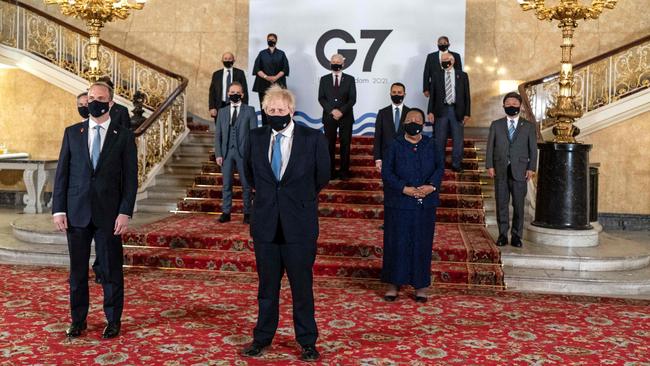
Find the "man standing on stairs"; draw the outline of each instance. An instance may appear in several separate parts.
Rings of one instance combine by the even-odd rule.
[[[70,261],[70,299],[72,323],[66,331],[67,337],[78,337],[87,327],[86,320],[89,308],[88,266],[93,240],[101,274],[104,297],[103,306],[107,324],[103,332],[103,338],[112,338],[119,335],[124,301],[123,254],[121,236],[126,230],[133,212],[138,184],[138,173],[137,154],[134,133],[111,120],[109,113],[113,97],[113,90],[105,83],[99,82],[91,85],[88,94],[90,119],[66,128],[61,149],[54,183],[53,200],[53,221],[58,231],[66,231]]]
[[[242,350],[242,355],[248,357],[259,357],[272,342],[278,326],[279,316],[279,297],[282,277],[286,270],[291,289],[295,337],[302,350],[300,358],[305,361],[316,361],[320,356],[315,346],[318,335],[315,314],[313,291],[313,266],[315,261],[317,240],[319,234],[318,205],[318,193],[328,184],[330,176],[330,163],[326,139],[320,131],[299,125],[292,121],[295,110],[295,98],[292,92],[277,85],[268,89],[263,105],[268,117],[269,125],[251,131],[245,158],[245,173],[249,183],[256,192],[251,217],[251,235],[253,239],[259,283],[258,292],[258,320],[253,332],[253,342]]]
[[[537,163],[537,152],[536,129],[534,124],[526,120],[519,115],[522,98],[517,92],[510,92],[503,98],[503,105],[506,116],[492,122],[489,131],[486,153],[486,166],[489,176],[494,178],[497,219],[499,236],[496,242],[496,246],[505,246],[509,242],[507,237],[509,226],[509,202],[512,198],[513,214],[511,237],[511,246],[522,247],[525,199],[527,192],[527,181],[533,177]]]
[[[319,85],[318,100],[323,109],[322,121],[329,146],[329,153],[331,161],[331,175],[332,179],[340,178],[344,180],[350,179],[350,156],[352,133],[354,118],[353,107],[356,102],[356,82],[353,76],[343,73],[344,63],[344,56],[335,53],[331,58],[331,72],[321,77]],[[340,141],[340,169],[337,175],[335,168],[335,154],[337,133]]]
[[[230,104],[220,109],[216,119],[215,142],[215,150],[216,163],[220,166],[223,177],[222,198],[222,213],[218,221],[224,223],[231,220],[233,167],[236,166],[242,186],[243,208],[244,217],[242,222],[247,225],[250,220],[251,192],[250,187],[243,172],[244,158],[244,153],[250,130],[257,128],[257,118],[254,108],[245,104],[244,100],[245,92],[241,83],[234,80],[230,85],[227,93]]]
[[[407,114],[410,109],[403,103],[405,96],[405,85],[399,82],[396,82],[391,85],[390,92],[391,104],[383,108],[378,111],[375,123],[375,128],[373,146],[373,154],[377,170],[381,172],[383,158],[389,146],[397,136],[403,133],[403,122]]]
[[[240,83],[244,93],[244,95],[242,100],[244,104],[248,104],[248,90],[246,78],[244,71],[238,68],[233,67],[235,60],[234,54],[230,52],[225,52],[222,57],[223,68],[218,70],[213,73],[209,90],[209,109],[210,115],[216,121],[218,110],[229,104],[228,88],[234,82]]]
[[[430,89],[430,95],[428,107],[428,120],[434,124],[434,136],[439,154],[445,155],[448,135],[451,134],[452,142],[452,170],[457,173],[462,172],[462,163],[464,147],[464,125],[470,120],[470,91],[467,73],[454,68],[455,60],[451,53],[445,53],[441,56],[443,72],[433,74]]]

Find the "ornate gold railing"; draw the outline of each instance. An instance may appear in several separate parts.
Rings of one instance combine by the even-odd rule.
[[[650,87],[650,35],[606,53],[583,62],[574,66],[576,101],[580,103],[585,113],[589,112]],[[547,118],[546,113],[555,101],[555,97],[559,90],[559,74],[555,73],[542,78],[524,83],[519,86],[519,91],[524,99],[523,110],[524,117],[532,121],[540,122],[542,130],[553,126],[554,121]]]
[[[186,107],[185,92],[188,82],[186,78],[159,67],[113,45],[102,41],[100,51],[102,75],[108,75],[115,83],[115,93],[131,101],[136,91],[145,93],[145,107],[152,113],[135,132],[138,149],[139,181],[141,187],[149,181],[156,168],[171,152],[172,148],[186,132]],[[84,77],[89,69],[86,50],[89,40],[87,33],[26,4],[11,0],[0,0],[0,44],[28,52],[80,77]]]

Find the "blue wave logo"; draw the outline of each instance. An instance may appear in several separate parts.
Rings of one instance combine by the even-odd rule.
[[[373,112],[369,112],[362,115],[354,121],[352,135],[355,136],[370,136],[374,135],[375,127],[375,121],[377,114]],[[296,111],[294,114],[294,121],[304,126],[322,131],[323,127],[322,118],[314,118],[301,111]],[[258,123],[261,127],[261,112],[257,110]]]

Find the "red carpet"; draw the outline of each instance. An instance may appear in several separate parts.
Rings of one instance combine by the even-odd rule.
[[[450,289],[434,289],[427,304],[418,304],[403,294],[394,304],[382,301],[383,285],[375,281],[338,280],[330,278],[315,278],[316,316],[320,334],[318,345],[322,358],[318,365],[646,365],[650,362],[650,302],[646,301]],[[272,346],[261,360],[244,359],[237,355],[240,348],[249,341],[256,317],[256,276],[249,274],[126,269],[126,302],[121,337],[111,340],[101,340],[104,319],[101,309],[101,287],[91,285],[91,308],[88,331],[80,339],[68,340],[63,333],[69,321],[67,271],[55,268],[0,266],[4,279],[0,284],[0,365],[305,365],[297,360],[299,351],[293,339],[290,293],[285,282],[282,291],[280,328]]]
[[[368,278],[377,279],[380,273],[383,244],[383,232],[379,230],[383,217],[383,194],[380,173],[373,167],[372,138],[354,136],[352,149],[354,156],[352,164],[353,179],[347,181],[333,180],[320,195],[319,213],[321,217],[318,257],[313,271],[318,276]],[[446,169],[441,191],[441,206],[437,211],[437,228],[433,246],[432,274],[434,285],[461,285],[467,287],[486,287],[503,288],[504,283],[499,252],[483,225],[485,217],[481,187],[481,172],[477,170],[479,160],[474,140],[465,140],[465,172],[459,174]],[[174,216],[131,230],[124,235],[126,264],[139,266],[247,272],[255,272],[255,261],[247,226],[240,224],[241,216],[234,216],[231,223],[219,224],[215,215],[194,214]],[[178,203],[178,211],[188,213],[219,213],[221,209],[222,177],[212,155],[206,158],[202,173],[196,177],[194,185],[187,188],[187,197]],[[235,179],[233,214],[241,213],[243,208],[239,180]]]

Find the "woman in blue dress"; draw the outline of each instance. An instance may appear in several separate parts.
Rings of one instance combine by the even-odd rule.
[[[415,287],[415,301],[420,302],[427,302],[426,289],[431,285],[431,262],[436,210],[439,203],[439,192],[444,171],[444,157],[436,153],[433,139],[423,135],[424,114],[422,110],[415,108],[409,111],[405,118],[404,125],[405,134],[396,137],[389,148],[383,161],[382,174],[384,189],[384,247],[381,280],[389,285],[384,297],[385,301],[393,301],[397,298],[400,286],[409,285]]]

